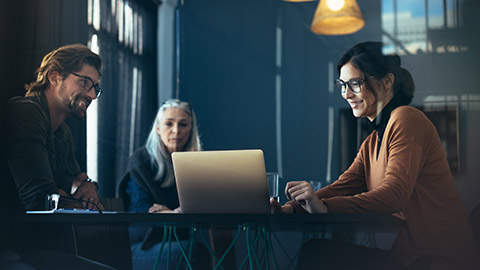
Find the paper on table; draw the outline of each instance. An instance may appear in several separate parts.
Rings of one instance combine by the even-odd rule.
[[[78,209],[70,208],[66,209],[62,208],[61,209],[57,209],[40,211],[28,211],[25,213],[30,214],[48,214],[59,213],[78,214],[99,214],[100,212],[95,210],[87,209]],[[102,214],[112,214],[117,213],[117,211],[102,211]]]

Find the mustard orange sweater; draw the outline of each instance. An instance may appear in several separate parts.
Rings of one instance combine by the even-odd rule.
[[[432,269],[480,269],[475,258],[478,253],[464,207],[455,185],[440,139],[434,126],[422,112],[410,106],[400,106],[392,111],[381,144],[377,160],[377,132],[373,131],[363,143],[352,165],[332,184],[315,192],[326,204],[330,213],[393,213],[406,221],[406,225],[397,236],[392,248],[392,254],[407,265],[423,255],[432,256]],[[304,211],[300,205],[294,204],[297,212]]]

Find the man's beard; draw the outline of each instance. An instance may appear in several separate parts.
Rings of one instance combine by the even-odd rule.
[[[77,118],[84,118],[86,114],[86,109],[88,105],[87,104],[85,100],[81,98],[81,95],[75,95],[77,96],[73,97],[67,105],[67,109],[70,116]],[[85,109],[81,108],[83,107],[78,104],[81,102],[85,102]]]
[[[62,85],[61,89],[59,90],[59,94],[64,100],[66,104],[64,105],[65,110],[69,117],[82,118],[86,117],[86,110],[88,107],[89,103],[87,102],[88,98],[88,97],[83,96],[80,94],[78,94],[74,96],[70,96],[64,97],[67,95],[66,90],[66,86]],[[80,102],[84,102],[85,104],[85,109],[83,109],[81,105],[80,107]]]

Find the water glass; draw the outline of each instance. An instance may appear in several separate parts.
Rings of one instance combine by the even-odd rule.
[[[279,195],[279,178],[278,173],[274,172],[267,172],[267,181],[269,193],[270,198],[273,198],[277,200],[277,202],[280,202]]]

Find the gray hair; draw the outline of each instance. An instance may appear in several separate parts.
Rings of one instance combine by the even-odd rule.
[[[177,99],[169,99],[164,101],[158,110],[156,117],[152,125],[152,127],[147,139],[145,147],[151,158],[152,167],[157,164],[157,171],[155,175],[155,180],[160,180],[165,169],[170,170],[171,165],[164,168],[164,160],[170,160],[171,158],[167,149],[162,140],[157,132],[157,127],[160,123],[165,111],[170,108],[179,108],[186,112],[192,119],[190,135],[182,151],[201,151],[201,144],[198,132],[197,120],[191,104]]]

